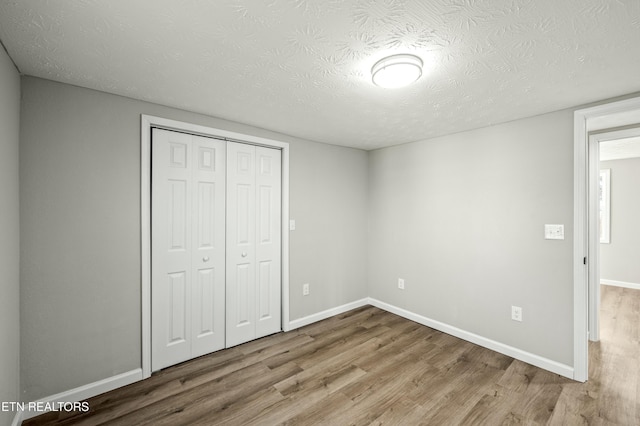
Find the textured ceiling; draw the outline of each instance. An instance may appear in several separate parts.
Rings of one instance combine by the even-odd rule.
[[[16,1],[0,0],[0,38],[22,73],[199,112],[321,142],[370,149],[434,137],[640,91],[640,0],[146,0],[22,0]],[[427,65],[423,77],[413,85],[393,91],[375,87],[370,80],[370,67],[381,57],[394,53],[410,53],[420,56]]]
[[[640,157],[640,137],[632,137],[628,138],[609,141],[600,142],[600,160],[603,161],[623,159],[636,158]]]

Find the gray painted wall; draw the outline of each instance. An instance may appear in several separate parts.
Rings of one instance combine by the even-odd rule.
[[[315,143],[298,144],[291,149],[291,218],[296,220],[296,230],[290,233],[291,291],[291,302],[290,311],[291,319],[296,319],[366,297],[367,233],[368,155],[363,151]],[[310,284],[310,295],[302,297],[302,286],[305,282]]]
[[[18,180],[20,108],[20,78],[16,69],[4,50],[0,46],[0,214],[0,269],[2,275],[0,285],[0,402],[20,401],[19,382],[20,360],[19,356],[20,342],[19,307],[19,227],[19,185]],[[10,425],[15,413],[0,411],[0,425]]]
[[[235,123],[144,102],[30,77],[23,77],[20,162],[22,229],[21,267],[22,389],[24,400],[34,400],[140,367],[140,133],[140,114],[147,114],[290,142],[290,215],[298,224],[290,239],[291,320],[366,297],[366,260],[367,152],[310,142]],[[304,282],[311,283],[311,295],[303,298],[301,289]]]
[[[573,286],[572,265],[573,181],[573,115],[571,111],[561,111],[535,117],[415,143],[377,150],[370,153],[370,178],[369,295],[376,299],[479,335],[567,365],[573,365]],[[565,224],[565,241],[553,241],[544,239],[544,223]],[[515,322],[510,319],[511,305],[522,306],[524,322]],[[397,289],[397,278],[405,278],[405,291]]]
[[[626,159],[601,162],[600,169],[611,169],[611,244],[600,244],[601,279],[619,281],[630,283],[640,284],[640,265],[638,257],[640,250],[640,158]]]

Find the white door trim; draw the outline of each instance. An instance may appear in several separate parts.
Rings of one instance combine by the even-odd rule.
[[[598,238],[598,234],[588,231],[588,183],[590,168],[588,164],[589,132],[604,129],[638,123],[640,115],[640,97],[625,100],[578,110],[574,112],[574,259],[574,380],[585,382],[588,377],[589,283],[588,267],[583,263],[583,259],[589,257],[588,248],[594,244],[591,239]]]
[[[599,236],[598,221],[597,219],[599,210],[598,193],[599,173],[598,175],[600,160],[599,155],[601,142],[609,141],[640,136],[640,126],[622,130],[606,131],[602,133],[596,133],[589,136],[589,169],[588,173],[589,177],[589,207],[590,211],[589,224],[589,247],[590,261],[588,262],[589,286],[589,340],[594,341],[600,341],[599,319],[600,297],[600,283],[602,282],[600,270],[600,240],[594,236]],[[590,238],[593,234],[594,238]]]
[[[151,214],[150,191],[151,175],[151,128],[155,127],[222,139],[281,149],[282,153],[282,279],[282,326],[284,331],[290,331],[289,316],[289,166],[289,144],[284,142],[183,122],[142,114],[141,119],[141,235],[141,328],[142,350],[142,378],[148,378],[151,374],[151,238],[150,218]]]

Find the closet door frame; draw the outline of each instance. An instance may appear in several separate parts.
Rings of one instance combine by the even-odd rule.
[[[141,198],[141,334],[142,378],[148,378],[151,374],[151,226],[151,129],[156,128],[215,138],[223,140],[279,149],[282,153],[282,198],[281,221],[281,269],[282,275],[281,302],[282,310],[281,323],[283,331],[291,330],[289,316],[289,144],[275,140],[203,126],[149,115],[141,114],[141,186],[140,190]]]

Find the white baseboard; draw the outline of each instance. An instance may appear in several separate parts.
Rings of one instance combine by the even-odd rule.
[[[604,285],[614,286],[627,288],[640,290],[640,284],[613,280],[604,279],[600,279],[600,283]]]
[[[367,302],[371,305],[429,327],[492,350],[541,368],[563,376],[572,379],[574,378],[574,371],[573,367],[560,363],[484,337],[432,319],[422,316],[386,303],[370,297]]]
[[[13,420],[11,424],[11,426],[19,426],[21,425],[23,420],[25,420],[23,417],[23,413],[22,411],[18,411],[15,415]]]
[[[305,317],[290,321],[289,324],[288,330],[293,330],[308,325],[357,308],[369,304],[368,298],[363,299],[352,302],[333,308],[307,316]]]
[[[134,370],[91,383],[41,399],[35,402],[37,403],[78,402],[92,397],[130,384],[142,380],[142,369],[139,368]],[[43,411],[30,411],[26,410],[17,412],[13,425],[20,425],[22,421],[41,415]]]

